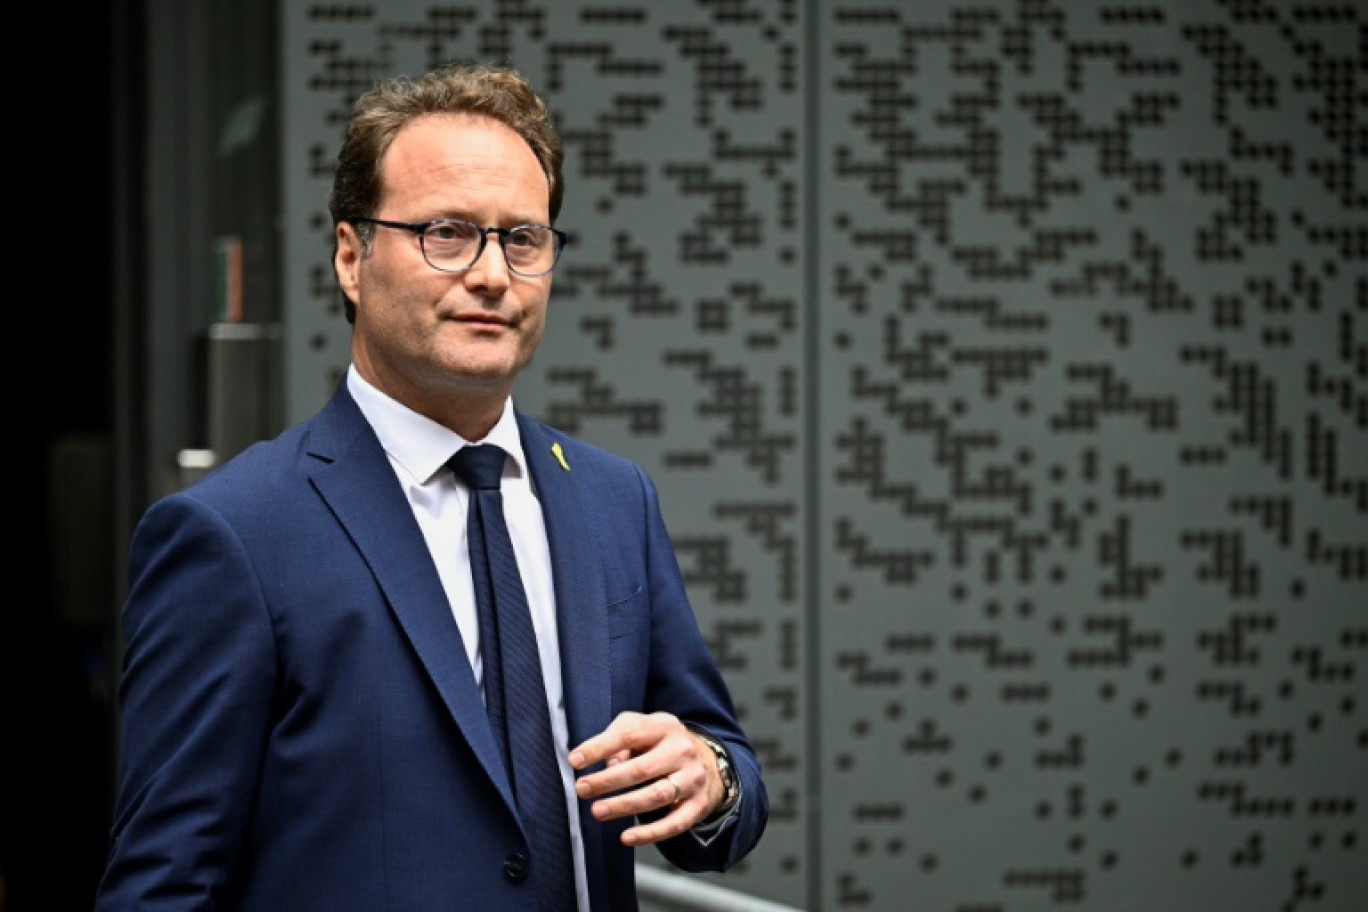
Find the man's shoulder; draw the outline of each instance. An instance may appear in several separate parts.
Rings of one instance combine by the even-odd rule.
[[[199,489],[227,486],[259,490],[281,482],[299,480],[301,468],[344,460],[357,451],[380,446],[377,439],[344,387],[312,415],[286,427],[275,435],[252,442],[237,453],[230,454],[192,487]]]

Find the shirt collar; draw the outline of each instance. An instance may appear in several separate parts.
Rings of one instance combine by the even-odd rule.
[[[468,441],[455,432],[416,412],[379,390],[363,378],[353,365],[349,366],[347,376],[348,390],[364,416],[374,429],[385,452],[419,484],[426,484],[461,446],[477,443],[490,443],[500,446],[512,458],[515,474],[524,478],[527,471],[511,397],[506,399],[499,420],[482,441]]]

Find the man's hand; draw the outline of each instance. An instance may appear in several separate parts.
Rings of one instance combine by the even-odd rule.
[[[603,770],[578,776],[575,789],[581,799],[597,798],[590,811],[600,822],[668,808],[668,814],[654,821],[626,829],[621,839],[628,846],[646,845],[678,836],[704,820],[718,807],[724,796],[715,756],[672,714],[659,712],[648,715],[630,712],[620,714],[604,731],[570,750],[569,763],[577,772],[604,761]]]

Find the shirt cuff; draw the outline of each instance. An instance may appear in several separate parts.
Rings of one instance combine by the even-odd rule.
[[[707,847],[719,837],[738,817],[743,791],[739,785],[735,798],[730,807],[726,808],[722,813],[697,824],[689,831],[702,847]]]

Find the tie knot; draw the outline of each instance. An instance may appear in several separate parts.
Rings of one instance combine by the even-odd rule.
[[[463,447],[448,460],[448,464],[459,479],[471,489],[499,489],[506,454],[500,447],[493,445],[474,445]]]

